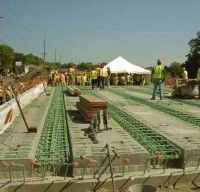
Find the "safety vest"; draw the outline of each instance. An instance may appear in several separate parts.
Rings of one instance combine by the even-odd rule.
[[[132,79],[131,75],[127,75],[127,81],[130,82],[132,81]]]
[[[92,70],[91,73],[91,79],[97,79],[97,71],[96,70]]]
[[[87,76],[85,75],[82,76],[82,81],[85,82],[87,82]]]
[[[99,76],[100,76],[103,77],[101,76],[106,77],[107,76],[107,72],[106,69],[102,68],[100,68],[99,71]]]
[[[183,80],[188,80],[188,73],[185,69],[183,72]]]
[[[200,69],[199,67],[197,74],[197,80],[200,81]]]
[[[78,75],[77,78],[77,83],[81,83],[81,75]]]
[[[70,75],[74,75],[74,68],[69,68],[69,73]]]
[[[154,78],[157,79],[162,79],[163,68],[164,70],[163,66],[159,65],[158,65],[154,67]]]

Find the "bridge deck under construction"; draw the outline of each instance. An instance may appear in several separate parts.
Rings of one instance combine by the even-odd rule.
[[[63,178],[69,181],[72,176],[80,178],[92,178],[99,177],[99,179],[110,174],[108,154],[105,147],[108,143],[111,148],[111,156],[114,174],[121,177],[141,173],[143,174],[150,173],[154,174],[175,171],[180,172],[190,168],[197,171],[200,163],[200,107],[200,100],[194,100],[172,99],[167,97],[171,89],[165,89],[165,100],[150,101],[152,88],[150,87],[110,87],[103,91],[97,90],[93,91],[88,87],[80,87],[82,94],[94,95],[108,102],[108,130],[104,130],[102,126],[102,132],[95,134],[96,142],[94,142],[94,138],[89,129],[90,124],[85,122],[75,105],[79,98],[64,93],[65,88],[59,87],[48,88],[50,96],[43,93],[23,109],[25,116],[30,127],[32,126],[37,127],[38,133],[28,133],[22,119],[21,114],[17,116],[12,124],[4,133],[0,135],[0,159],[1,163],[0,172],[1,185],[8,181],[32,181],[37,178],[43,182],[46,180],[53,181],[59,178]],[[23,169],[18,165],[22,165],[25,169],[25,175],[23,175]]]

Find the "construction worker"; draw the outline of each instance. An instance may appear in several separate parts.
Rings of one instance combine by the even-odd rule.
[[[198,86],[199,96],[199,100],[200,98],[200,60],[198,61],[199,69],[198,67],[197,78]]]
[[[49,76],[51,84],[51,86],[55,86],[55,71],[54,70],[52,71],[51,72]]]
[[[26,91],[26,88],[23,82],[21,82],[20,85],[19,90],[20,88],[20,93],[22,93]]]
[[[81,84],[81,77],[82,79],[81,74],[77,74],[76,78],[76,82],[79,87]]]
[[[82,76],[82,84],[83,86],[87,85],[87,76],[85,72]]]
[[[145,84],[145,76],[143,74],[141,78],[142,82],[143,87]]]
[[[110,81],[111,75],[111,71],[109,67],[107,67],[107,72],[106,83],[109,88],[110,85]]]
[[[69,85],[74,85],[75,83],[75,71],[73,66],[68,69],[69,75]]]
[[[129,87],[132,83],[132,77],[130,73],[128,73],[126,77],[127,84]]]
[[[91,80],[92,86],[93,91],[94,89],[94,88],[97,82],[97,70],[93,67],[90,73]]]
[[[124,75],[123,73],[120,77],[120,84],[122,85],[126,85],[126,80]]]
[[[60,76],[61,85],[64,86],[65,84],[65,76],[62,72]]]
[[[161,62],[159,58],[157,61],[157,65],[153,67],[155,68],[152,69],[151,78],[152,83],[153,81],[154,87],[152,97],[152,98],[150,99],[155,100],[155,96],[157,88],[159,88],[160,98],[161,101],[163,98],[162,87],[162,83],[165,78],[165,73],[164,68],[161,64]]]
[[[98,75],[99,79],[98,77],[99,82],[98,83],[101,91],[102,88],[104,91],[105,79],[107,75],[107,72],[103,65],[104,64],[101,64],[98,72]]]
[[[188,73],[185,68],[186,67],[183,67],[183,71],[182,76],[184,81],[187,82],[188,78]]]
[[[3,97],[4,91],[2,86],[0,84],[0,105],[4,104],[3,103]]]
[[[60,77],[57,71],[55,74],[54,81],[55,79],[55,86],[59,85],[60,81]]]
[[[113,79],[114,81],[114,85],[117,86],[118,84],[119,78],[117,73],[116,73]]]

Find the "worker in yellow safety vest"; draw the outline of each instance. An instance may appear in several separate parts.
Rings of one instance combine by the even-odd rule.
[[[85,86],[87,83],[87,77],[86,73],[82,75],[82,86]]]
[[[90,75],[92,86],[93,91],[94,89],[94,88],[97,82],[97,70],[93,67],[90,73]]]
[[[131,74],[128,73],[126,77],[127,84],[129,87],[132,83],[132,78]]]
[[[161,101],[163,98],[162,87],[162,83],[165,78],[165,72],[164,68],[161,64],[161,62],[159,58],[157,61],[157,65],[154,67],[153,67],[151,75],[151,81],[153,82],[154,86],[152,97],[152,98],[150,99],[155,100],[155,97],[157,88],[159,88],[160,98]]]
[[[104,90],[106,75],[107,77],[107,70],[105,69],[103,64],[101,64],[98,71],[98,76],[97,74],[98,78],[98,82],[99,81],[98,83],[101,91],[102,88]]]
[[[199,69],[198,67],[197,78],[198,86],[199,96],[199,100],[200,98],[200,60],[198,61]]]
[[[188,73],[186,69],[184,68],[186,67],[183,67],[183,71],[182,76],[184,81],[186,82],[188,79]]]
[[[81,74],[78,74],[76,77],[76,82],[79,87],[81,84]]]
[[[69,85],[74,85],[75,83],[75,72],[74,67],[70,67],[68,70],[69,76]]]

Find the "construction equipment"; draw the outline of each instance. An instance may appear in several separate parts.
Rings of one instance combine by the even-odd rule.
[[[13,85],[11,85],[11,89],[14,96],[15,100],[17,104],[21,114],[24,122],[27,130],[30,134],[32,132],[36,133],[37,131],[37,127],[29,127],[23,112],[18,99],[14,89]]]
[[[99,133],[103,131],[103,130],[107,130],[112,129],[108,127],[107,111],[105,110],[98,110],[94,116],[93,115],[92,119],[90,123],[89,130],[90,133],[87,135],[91,137],[94,142],[94,143],[98,143],[97,137],[97,133]]]

